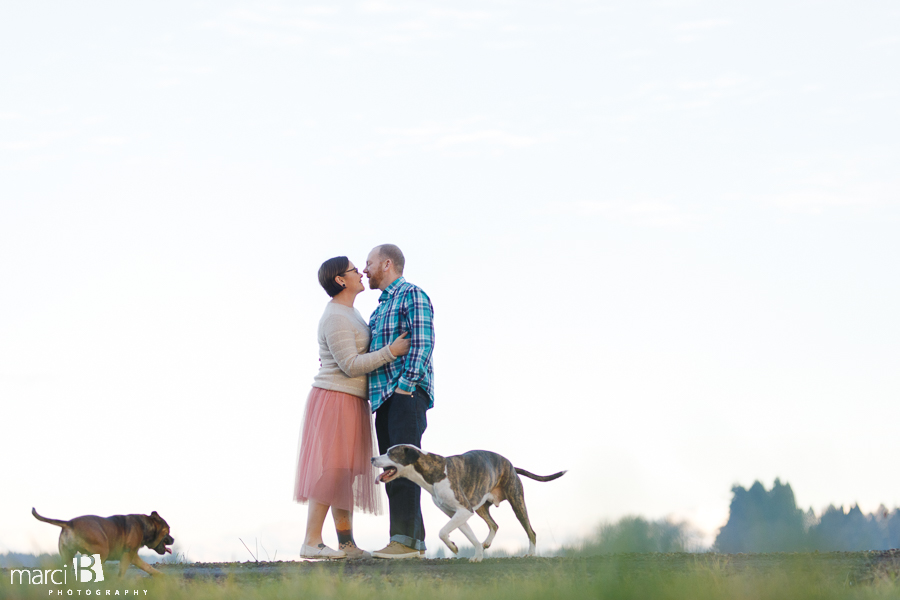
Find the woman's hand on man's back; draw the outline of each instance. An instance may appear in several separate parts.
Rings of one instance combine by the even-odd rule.
[[[390,351],[396,358],[408,354],[410,347],[410,341],[407,337],[409,332],[404,332],[394,340],[390,345]]]

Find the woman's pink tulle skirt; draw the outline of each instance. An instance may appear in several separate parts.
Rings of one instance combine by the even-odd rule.
[[[375,485],[377,470],[370,464],[375,452],[372,415],[368,401],[346,393],[313,387],[308,397],[301,436],[294,494],[294,500],[303,503],[311,499],[330,506],[351,511],[355,509],[374,514],[382,513],[381,498]]]

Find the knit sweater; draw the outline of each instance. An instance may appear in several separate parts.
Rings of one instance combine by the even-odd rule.
[[[333,302],[329,302],[319,323],[318,330],[319,355],[321,366],[313,381],[314,387],[347,393],[368,400],[368,387],[366,374],[396,359],[390,351],[389,345],[369,354],[370,333],[369,327],[356,309]]]

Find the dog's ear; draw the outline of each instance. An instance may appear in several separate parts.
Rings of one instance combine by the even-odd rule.
[[[414,465],[415,470],[420,473],[424,480],[428,483],[433,485],[446,477],[445,471],[446,459],[441,456],[431,454],[423,455]]]
[[[159,527],[156,521],[152,517],[156,514],[155,512],[149,517],[140,514],[139,516],[143,532],[142,540],[143,538],[143,545],[150,547],[150,544],[154,541],[158,534]]]
[[[150,516],[151,517],[157,519],[162,519],[156,511],[153,511]]]
[[[400,464],[408,465],[416,463],[422,455],[421,451],[415,448],[410,446],[404,447],[403,458]]]

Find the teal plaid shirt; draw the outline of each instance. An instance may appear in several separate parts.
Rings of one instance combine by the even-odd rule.
[[[430,408],[434,405],[432,356],[434,344],[433,309],[429,298],[421,289],[400,277],[389,285],[381,294],[378,306],[371,316],[369,324],[371,332],[370,353],[390,344],[402,332],[408,332],[411,345],[408,354],[369,373],[368,381],[370,401],[374,413],[397,388],[410,393],[417,387],[428,394]]]

